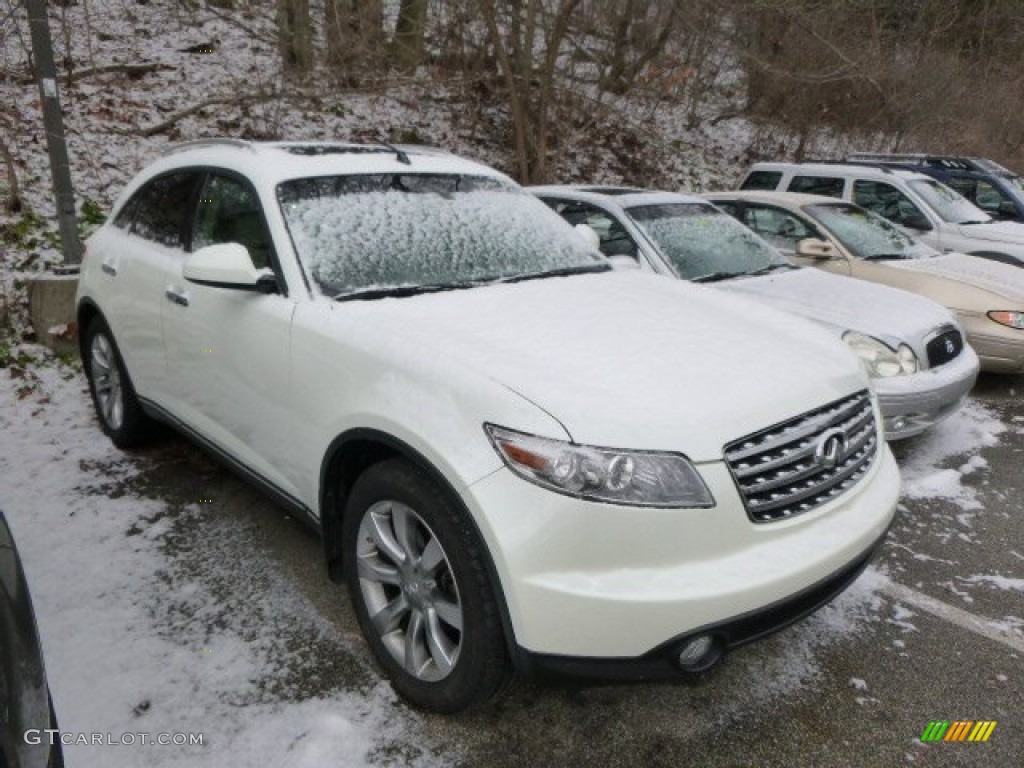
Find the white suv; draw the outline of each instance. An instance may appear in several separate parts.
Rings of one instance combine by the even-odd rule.
[[[862,569],[891,522],[900,480],[860,363],[841,343],[804,321],[696,286],[615,271],[550,209],[502,175],[482,165],[437,153],[345,144],[206,142],[176,150],[141,173],[124,191],[109,221],[89,241],[78,292],[82,353],[102,428],[121,447],[146,438],[148,418],[164,420],[193,438],[322,532],[330,577],[345,581],[370,648],[400,694],[425,708],[453,713],[490,698],[511,669],[644,678],[707,668],[726,650],[786,625],[828,601]]]
[[[1008,221],[997,221],[951,188],[925,174],[881,165],[869,166],[839,163],[804,163],[764,162],[754,164],[739,185],[742,190],[784,191],[833,197],[851,201],[888,219],[928,245],[944,253],[961,252],[1024,267],[1024,224]]]

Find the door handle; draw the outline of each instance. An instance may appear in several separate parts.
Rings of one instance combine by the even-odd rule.
[[[101,265],[101,270],[105,273],[111,276],[116,276],[118,271],[116,267],[113,262],[108,261],[104,261]]]
[[[170,301],[181,306],[185,307],[189,306],[189,298],[188,293],[183,290],[172,287],[168,287],[165,291],[165,297]]]

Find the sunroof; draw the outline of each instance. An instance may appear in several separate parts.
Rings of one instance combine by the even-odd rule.
[[[384,146],[371,146],[336,144],[282,144],[277,147],[292,154],[307,156],[315,156],[339,154],[393,154],[394,150]]]

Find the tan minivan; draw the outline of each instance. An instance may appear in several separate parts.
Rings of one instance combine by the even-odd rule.
[[[708,194],[702,196],[731,214],[777,247],[797,264],[814,266],[830,271],[919,293],[953,310],[981,361],[982,370],[1006,373],[1024,373],[1024,268],[959,253],[942,254],[909,236],[883,218],[853,204],[830,197],[781,192],[737,191]]]

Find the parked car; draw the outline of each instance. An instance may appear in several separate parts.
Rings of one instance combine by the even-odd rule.
[[[935,178],[955,190],[995,219],[1024,222],[1024,177],[987,158],[941,155],[905,154],[851,153],[844,158],[848,162],[885,165],[915,170]]]
[[[818,323],[843,340],[861,357],[879,399],[888,440],[914,436],[954,412],[962,403],[976,380],[979,362],[975,352],[964,344],[962,331],[948,309],[917,295],[791,266],[780,252],[729,216],[701,199],[672,193],[617,188],[548,186],[530,189],[572,224],[585,223],[598,233],[601,250],[610,257],[635,259],[643,270],[694,282],[711,283],[723,290],[744,295]]]
[[[797,264],[816,266],[824,270],[912,291],[940,303],[952,310],[965,330],[967,340],[979,355],[982,370],[1005,373],[1024,373],[1024,274],[1018,268],[962,254],[940,254],[925,244],[910,237],[884,219],[857,206],[830,198],[777,192],[723,192],[705,196],[777,246]]]
[[[322,532],[330,577],[345,581],[370,649],[398,693],[418,706],[456,712],[491,698],[510,670],[646,679],[708,668],[726,651],[786,625],[831,599],[863,568],[891,522],[899,488],[898,470],[881,436],[877,404],[855,355],[821,329],[739,298],[642,274],[616,272],[554,213],[507,178],[486,166],[440,153],[373,145],[220,141],[181,146],[140,173],[119,197],[110,220],[89,239],[77,295],[82,355],[101,427],[122,448],[147,438],[151,417],[167,422],[195,439]]]
[[[15,768],[60,768],[64,765],[61,740],[50,736],[59,731],[49,692],[40,641],[31,599],[18,550],[4,513],[0,509],[0,703],[4,715],[0,720],[0,766]]]
[[[834,197],[853,202],[895,223],[908,233],[941,252],[961,252],[1019,266],[1024,265],[1024,224],[1011,221],[997,221],[949,187],[924,173],[885,166],[876,167],[837,163],[755,163],[742,181],[740,188],[749,191],[784,191]]]

